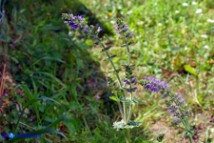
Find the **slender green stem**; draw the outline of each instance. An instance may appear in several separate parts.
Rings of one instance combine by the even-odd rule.
[[[131,119],[132,111],[132,104],[130,102],[129,107],[127,120],[129,121]]]
[[[123,89],[122,83],[120,78],[118,74],[118,72],[110,56],[110,55],[106,49],[105,51],[106,55],[108,58],[108,59],[110,62],[114,70],[114,72],[116,76],[119,83],[120,88]],[[127,118],[125,117],[126,115],[125,114],[125,110],[124,106],[125,106],[123,102],[123,110],[122,112],[122,107],[120,102],[117,102],[119,107],[119,109],[123,119]],[[103,48],[104,50],[105,48],[106,47],[102,44],[101,44]]]
[[[128,54],[128,65],[130,68],[131,60],[131,55],[130,50],[128,45],[127,43],[126,47]],[[131,113],[132,109],[132,104],[130,103],[129,107],[128,116],[128,120],[130,120],[131,116],[132,111]],[[130,99],[132,102],[132,92],[130,92],[129,96],[130,94]],[[132,89],[131,83],[130,85],[130,89]]]
[[[123,87],[122,84],[121,80],[118,74],[118,72],[112,60],[111,59],[110,55],[106,49],[105,52],[114,70],[116,76],[118,80],[120,87],[121,89]],[[102,47],[105,48],[105,47],[102,43]]]
[[[130,129],[127,129],[126,132],[127,134],[126,139],[126,143],[131,143],[130,133]]]
[[[128,52],[128,63],[130,67],[131,58],[131,54],[130,51],[128,44],[127,44],[126,48]]]
[[[192,136],[189,136],[190,143],[193,143]]]
[[[127,107],[125,102],[123,102],[123,106],[124,116],[124,121],[126,125],[128,123],[127,118],[127,113],[126,109]]]
[[[129,93],[130,97],[130,101],[131,101],[129,104],[128,115],[127,120],[129,121],[131,117],[131,112],[132,114],[131,110],[132,112],[132,103],[131,105],[132,99],[132,92]],[[130,90],[132,87],[130,83],[130,85]]]

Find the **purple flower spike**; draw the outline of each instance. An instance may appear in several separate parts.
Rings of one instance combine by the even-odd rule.
[[[171,116],[177,120],[182,121],[182,120],[186,120],[190,113],[186,108],[183,107],[185,107],[184,102],[184,100],[182,96],[177,94],[177,93],[175,94],[171,94],[169,97],[171,98],[166,102],[168,109],[168,111]],[[180,101],[182,98],[182,104]],[[178,121],[177,123],[179,123]]]
[[[183,123],[183,120],[187,120],[187,116],[188,117],[190,113],[187,109],[187,107],[185,103],[184,98],[179,94],[171,92],[168,88],[170,86],[165,82],[153,77],[146,77],[145,80],[142,85],[144,86],[144,88],[152,92],[160,92],[160,93],[162,96],[162,98],[167,99],[166,103],[168,110],[169,114],[176,120],[173,121],[177,124],[181,122]]]
[[[77,29],[82,30],[83,30],[83,27],[85,27],[85,23],[82,22],[80,22],[84,20],[84,17],[80,15],[76,16],[72,14],[67,15],[70,16],[64,20],[64,23],[69,25],[72,30],[76,31]],[[88,33],[88,29],[87,31],[85,30],[84,29],[85,33]]]

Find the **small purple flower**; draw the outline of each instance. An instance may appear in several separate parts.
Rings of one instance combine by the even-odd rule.
[[[116,34],[119,34],[119,26],[120,25],[116,24],[115,25]]]
[[[128,80],[124,80],[125,85],[130,85],[130,82]]]
[[[129,88],[127,88],[128,93],[129,92],[133,92],[137,90],[137,87],[133,86],[137,83],[137,79],[133,76],[128,77],[130,78],[124,80],[124,84],[127,85],[129,85]]]
[[[70,21],[66,20],[65,19],[64,24],[68,24],[69,22]]]
[[[132,37],[132,33],[128,33],[127,36],[128,37]]]
[[[98,95],[95,95],[96,100],[97,99],[101,99],[102,98]]]
[[[176,94],[177,99],[178,103],[179,104],[183,104],[185,100],[184,99],[180,94]]]
[[[119,29],[119,25],[117,24],[115,24],[115,29],[118,30]]]
[[[81,30],[83,30],[83,27],[85,27],[85,24],[82,22],[80,22],[84,20],[84,17],[80,15],[76,16],[72,14],[70,14],[69,13],[68,18],[67,17],[64,21],[64,23],[69,25],[70,26],[72,30],[77,30],[79,28]]]
[[[177,111],[178,107],[179,106],[170,105],[168,108],[169,112],[171,113],[175,113]]]
[[[152,92],[159,92],[159,88],[151,84],[147,84],[146,86],[145,84],[145,89],[146,89]]]
[[[98,33],[102,31],[102,28],[99,26],[97,30]]]
[[[162,89],[164,89],[168,87],[168,84],[166,82],[162,81],[159,80],[159,79],[151,77],[146,77],[146,81],[145,88],[150,91],[153,92],[158,92]]]
[[[79,29],[83,29],[83,26],[80,24],[78,25]]]
[[[87,34],[89,31],[89,29],[88,28],[84,28],[84,32]]]
[[[175,121],[176,124],[179,124],[180,122],[179,118],[178,120],[177,118]]]
[[[131,83],[137,83],[137,79],[133,77],[131,81]]]
[[[123,24],[123,22],[115,24],[115,26],[116,34],[120,34],[120,37],[125,38],[125,37],[128,38],[132,37],[132,34],[129,32],[127,31],[130,29],[127,24]]]
[[[72,30],[76,30],[78,27],[78,23],[74,22],[73,22],[69,23],[69,24],[72,29]]]
[[[124,32],[129,30],[129,28],[126,24],[122,27],[124,27],[123,30]]]
[[[137,83],[137,79],[133,76],[132,75],[129,79],[125,79],[124,82],[125,86],[126,85],[136,84]]]
[[[129,92],[133,92],[137,90],[137,87],[133,87],[131,88],[127,88],[128,93]]]
[[[79,15],[78,14],[77,18],[79,21],[83,21],[84,19],[84,17]]]
[[[68,15],[70,16],[71,20],[75,20],[76,18],[77,17],[72,14]]]

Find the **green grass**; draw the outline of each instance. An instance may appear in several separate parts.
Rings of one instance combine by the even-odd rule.
[[[89,14],[89,21],[91,16],[96,16],[97,20],[104,25],[112,32],[116,19],[116,15],[122,15],[127,23],[131,28],[135,37],[135,44],[131,47],[134,52],[135,68],[134,73],[138,79],[144,78],[146,76],[155,76],[169,82],[172,88],[183,95],[192,110],[190,122],[197,128],[199,125],[204,127],[200,134],[200,141],[206,143],[213,137],[213,128],[209,122],[214,114],[214,100],[213,96],[214,82],[214,30],[214,23],[207,22],[207,19],[214,19],[213,15],[214,11],[214,4],[211,0],[197,1],[197,5],[192,5],[192,1],[185,1],[151,0],[147,1],[135,0],[132,2],[109,0],[97,1],[99,0],[81,0],[82,4],[77,1],[71,1],[67,0],[61,1],[41,2],[43,1],[32,2],[24,0],[19,1],[15,0],[7,5],[7,15],[10,20],[7,21],[6,34],[10,40],[4,39],[6,54],[8,58],[7,63],[16,85],[10,92],[10,107],[4,111],[6,120],[1,116],[0,120],[4,128],[2,130],[20,133],[39,131],[43,133],[45,129],[52,129],[56,132],[43,134],[42,138],[32,139],[26,139],[25,142],[33,142],[33,140],[43,142],[59,142],[96,143],[103,142],[122,143],[129,139],[134,143],[153,143],[158,142],[157,138],[160,138],[162,134],[165,134],[162,142],[166,143],[171,142],[184,142],[182,131],[182,127],[176,127],[172,126],[170,117],[165,106],[159,99],[159,95],[153,94],[149,94],[139,87],[138,91],[136,94],[141,101],[139,105],[134,108],[134,117],[143,124],[141,127],[130,130],[130,135],[129,137],[126,130],[116,131],[112,126],[113,122],[120,119],[119,111],[116,104],[106,98],[110,93],[109,89],[91,87],[90,84],[95,82],[95,86],[105,82],[106,77],[112,74],[110,64],[106,61],[106,57],[102,54],[99,46],[90,47],[87,40],[83,39],[77,39],[75,34],[68,35],[69,31],[67,27],[63,23],[61,16],[61,12],[86,12],[84,4],[93,15]],[[118,67],[127,60],[126,52],[118,43],[114,43],[111,53],[119,56],[113,60]],[[95,99],[95,95],[101,93],[102,100]],[[195,13],[197,9],[202,9],[202,14]],[[185,2],[189,3],[188,8],[181,5]],[[164,133],[163,130],[171,132],[171,134]],[[9,42],[14,41],[14,46]],[[110,35],[113,39],[116,36]],[[22,94],[16,91],[21,90]]]

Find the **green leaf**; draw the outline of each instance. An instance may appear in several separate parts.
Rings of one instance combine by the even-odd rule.
[[[95,43],[91,40],[89,39],[88,39],[85,41],[86,45],[91,46]]]
[[[130,129],[141,126],[142,123],[141,122],[137,122],[133,121],[128,122],[128,124],[126,123],[122,120],[121,121],[115,122],[113,124],[114,129],[118,129],[116,130],[123,129]]]
[[[37,99],[41,99],[45,101],[51,101],[59,105],[62,105],[60,103],[52,98],[46,97],[47,96],[42,96]]]
[[[117,102],[120,102],[120,99],[118,97],[114,96],[110,96],[110,99]]]
[[[193,75],[197,76],[197,73],[195,69],[189,65],[184,65],[184,70],[189,73]]]

